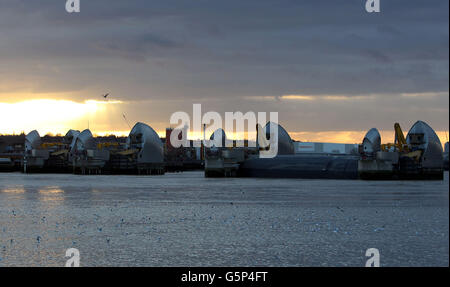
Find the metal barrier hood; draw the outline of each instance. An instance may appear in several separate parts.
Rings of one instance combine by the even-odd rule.
[[[294,151],[294,147],[293,142],[291,138],[285,129],[280,125],[269,121],[263,129],[264,130],[266,134],[266,138],[271,142],[273,140],[271,134],[271,125],[273,130],[275,126],[276,125],[278,129],[278,154],[276,155],[291,155],[295,153]]]
[[[223,129],[219,128],[210,136],[210,140],[213,141],[214,141],[215,138],[221,136],[221,147],[226,147],[226,141],[227,139],[225,131]]]
[[[80,133],[80,131],[76,130],[72,130],[72,129],[68,131],[64,137],[64,142],[69,143],[69,144],[73,142]]]
[[[368,131],[363,140],[363,151],[367,153],[375,153],[381,150],[381,137],[379,131],[375,128],[373,128]]]
[[[408,145],[410,145],[413,150],[423,150],[422,161],[422,167],[427,168],[442,168],[443,164],[443,152],[442,145],[439,138],[433,129],[426,123],[422,121],[417,121],[411,128],[406,138]]]
[[[26,135],[25,140],[25,150],[27,151],[40,148],[41,142],[41,138],[39,134],[36,130],[34,130],[32,131]]]
[[[162,141],[158,135],[151,127],[146,124],[138,122],[132,129],[127,140],[127,144],[129,149],[134,149],[138,150],[137,157],[137,162],[142,164],[151,163],[163,163],[164,159],[164,153]]]
[[[80,131],[71,129],[71,130],[68,131],[64,137],[64,143],[69,145],[71,150],[75,144],[77,137],[80,135]]]
[[[79,151],[91,149],[96,149],[96,143],[94,138],[90,130],[88,129],[87,129],[83,131],[74,139],[74,146],[71,148],[76,148],[77,151]]]

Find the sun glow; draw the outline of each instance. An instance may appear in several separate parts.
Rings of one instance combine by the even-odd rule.
[[[362,142],[367,131],[322,131],[318,132],[308,131],[303,132],[289,132],[289,133],[293,140],[308,142],[322,142],[345,143],[360,143]],[[394,137],[396,133],[392,130],[379,130],[381,137],[383,143],[391,143],[395,141]],[[442,145],[448,141],[448,133],[444,131],[436,131],[436,133],[440,139]],[[408,131],[404,131],[405,137]]]
[[[122,117],[127,102],[116,101],[111,99],[107,101],[88,100],[83,102],[78,102],[70,100],[37,99],[17,102],[0,102],[0,134],[18,134],[22,132],[27,133],[36,129],[42,137],[46,134],[64,134],[70,129],[82,130],[89,127],[94,135],[101,136],[109,135],[128,136],[130,127],[134,125],[134,121],[142,121],[153,127],[160,137],[165,138],[165,120],[156,123],[139,117],[133,118],[129,128]],[[360,143],[367,131],[288,131],[293,140],[304,141],[347,143]],[[253,140],[257,137],[255,133],[248,133],[227,132],[227,139],[248,139]],[[394,141],[394,132],[389,130],[380,130],[383,143]],[[188,131],[188,139],[204,139],[203,132]],[[444,131],[436,131],[443,145],[448,140],[448,133]],[[206,136],[207,140],[211,136],[212,130]],[[335,100],[343,100],[346,98],[336,97]],[[287,99],[293,100],[299,98],[296,96]]]
[[[280,99],[285,100],[296,100],[307,101],[311,101],[315,100],[315,98],[314,96],[304,95],[284,95],[280,97]]]
[[[82,129],[88,127],[90,118],[97,117],[106,112],[107,106],[122,103],[119,101],[103,101],[89,100],[82,102],[78,102],[67,100],[38,99],[40,100],[31,100],[13,103],[4,103],[0,102],[0,134],[10,134],[24,132],[26,133],[32,130],[37,129],[42,135],[48,133],[54,134],[59,133],[64,134],[68,129],[73,128]]]

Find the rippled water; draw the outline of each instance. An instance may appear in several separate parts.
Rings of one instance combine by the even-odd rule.
[[[65,249],[75,247],[81,251],[81,266],[365,266],[365,251],[369,248],[380,249],[382,266],[449,266],[449,184],[447,172],[444,181],[368,181],[280,179],[218,179],[204,178],[202,172],[186,172],[147,177],[127,176],[101,176],[0,174],[0,266],[65,266]]]

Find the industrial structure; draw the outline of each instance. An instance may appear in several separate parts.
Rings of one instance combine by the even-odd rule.
[[[32,170],[41,169],[44,167],[46,161],[49,157],[49,151],[41,146],[41,138],[39,134],[36,130],[34,130],[27,134],[25,138],[25,142],[24,146],[25,148],[23,160],[23,168],[25,172]]]
[[[210,147],[205,148],[204,152],[205,154],[205,177],[218,177],[222,176],[237,177],[239,169],[239,164],[245,160],[245,155],[249,153],[247,147],[236,147],[236,143],[233,141],[229,143],[225,131],[222,129],[216,129],[210,137]],[[231,145],[231,147],[227,147],[227,145]]]
[[[324,143],[312,143],[316,146],[321,146],[321,149],[308,152],[296,152],[294,143],[284,128],[279,125],[277,134],[278,152],[273,158],[262,158],[260,154],[268,149],[259,147],[273,144],[274,135],[270,135],[270,126],[276,124],[268,123],[264,129],[258,128],[264,134],[258,133],[258,147],[255,153],[250,150],[223,150],[213,156],[207,156],[205,160],[205,176],[273,177],[280,178],[316,178],[339,179],[443,179],[444,159],[441,143],[433,129],[425,122],[419,121],[414,124],[405,138],[399,124],[395,124],[395,143],[381,144],[381,136],[377,129],[371,129],[364,138],[362,144],[358,146],[343,146],[343,152],[323,152]],[[313,146],[311,142],[307,145]]]
[[[179,171],[195,169],[204,169],[206,177],[320,178],[335,179],[442,179],[444,169],[448,169],[448,141],[443,152],[440,140],[432,128],[423,121],[418,121],[411,128],[405,137],[399,124],[394,124],[395,142],[383,144],[377,128],[370,129],[359,145],[351,144],[300,142],[293,141],[286,130],[280,125],[270,122],[263,128],[257,124],[257,139],[253,146],[249,146],[249,140],[240,141],[229,140],[223,128],[216,130],[209,138],[209,142],[203,143],[198,147],[185,147],[174,147],[171,142],[172,129],[166,129],[166,139],[161,139],[152,127],[143,123],[137,123],[126,138],[106,137],[94,137],[89,128],[83,131],[69,130],[65,136],[49,136],[41,137],[37,131],[32,131],[26,135],[10,136],[7,141],[0,137],[0,171],[47,172],[55,173],[110,174],[161,175],[168,171]],[[269,156],[265,156],[271,152],[277,152]]]
[[[115,151],[111,152],[111,159],[107,168],[111,173],[119,174],[121,173],[144,174],[164,174],[164,150],[162,141],[156,132],[149,126],[143,123],[137,123],[130,132],[123,150]]]
[[[374,178],[385,179],[397,178],[404,179],[443,179],[443,174],[444,160],[442,146],[439,138],[431,127],[423,121],[418,121],[413,125],[405,139],[402,129],[397,122],[394,127],[395,131],[395,143],[381,144],[381,137],[377,129],[371,129],[366,135],[360,149],[361,158],[358,162],[358,172],[360,178],[366,178],[370,179]]]
[[[343,155],[332,155],[317,153],[301,154],[295,153],[294,143],[290,136],[282,126],[269,122],[264,128],[258,127],[257,143],[255,148],[250,148],[246,146],[239,148],[227,148],[227,147],[207,149],[205,163],[205,176],[228,176],[278,178],[342,178],[353,179],[357,178],[357,156]],[[261,154],[269,151],[271,145],[277,144],[277,154],[273,157],[262,157]],[[271,130],[276,132],[276,134],[271,134]],[[216,131],[213,135],[217,133],[221,131]]]
[[[27,135],[23,134],[18,135],[0,136],[0,172],[11,172],[16,171],[21,169],[22,162],[24,154],[24,150],[25,136]]]
[[[189,139],[189,146],[185,147],[174,147],[171,140],[171,136],[174,131],[172,128],[167,128],[164,141],[164,155],[165,167],[166,171],[177,172],[191,170],[203,170],[204,166],[204,147],[203,143],[198,147],[194,146],[194,141]],[[178,140],[181,140],[183,137],[183,133],[187,133],[187,128],[182,130],[177,130],[178,134]]]
[[[319,153],[300,154],[295,152],[294,143],[290,136],[282,126],[278,125],[278,152],[276,156],[272,158],[262,158],[258,155],[252,155],[245,161],[241,165],[239,176],[256,177],[298,178],[354,179],[357,178],[356,168],[357,164],[357,157],[349,155],[331,155]],[[270,140],[274,136],[270,134],[270,125],[277,125],[274,123],[268,123],[263,130],[264,132],[263,136]],[[260,146],[260,141],[264,140],[259,132],[258,139],[258,146]],[[261,152],[261,147],[258,151]]]
[[[327,154],[331,155],[346,154],[358,154],[358,144],[347,144],[335,143],[313,142],[298,142],[294,142],[294,150],[296,154]]]
[[[41,137],[37,131],[33,131],[20,139],[23,145],[8,145],[4,150],[0,151],[0,171],[21,171],[27,173],[33,172],[56,173],[103,174],[163,174],[165,170],[163,143],[155,131],[147,125],[142,123],[137,123],[126,139],[118,139],[114,137],[100,138],[94,137],[89,128],[83,131],[69,130],[64,137],[60,136],[53,137],[49,136]]]
[[[70,146],[69,155],[69,165],[73,170],[76,174],[78,172],[82,174],[98,174],[102,173],[102,169],[109,160],[110,155],[109,151],[98,146],[96,140],[89,129],[86,129],[74,137]]]
[[[444,170],[449,170],[449,142],[447,142],[445,143],[444,154]]]

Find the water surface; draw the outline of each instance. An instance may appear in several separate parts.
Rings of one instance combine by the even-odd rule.
[[[227,179],[204,178],[202,172],[168,173],[163,176],[80,176],[67,174],[61,175],[26,175],[18,173],[0,173],[0,266],[65,266],[65,249],[73,247],[81,251],[81,266],[365,266],[365,251],[369,248],[380,249],[382,266],[449,266],[449,184],[447,171],[444,181],[370,181],[348,180],[262,179],[239,178]]]

